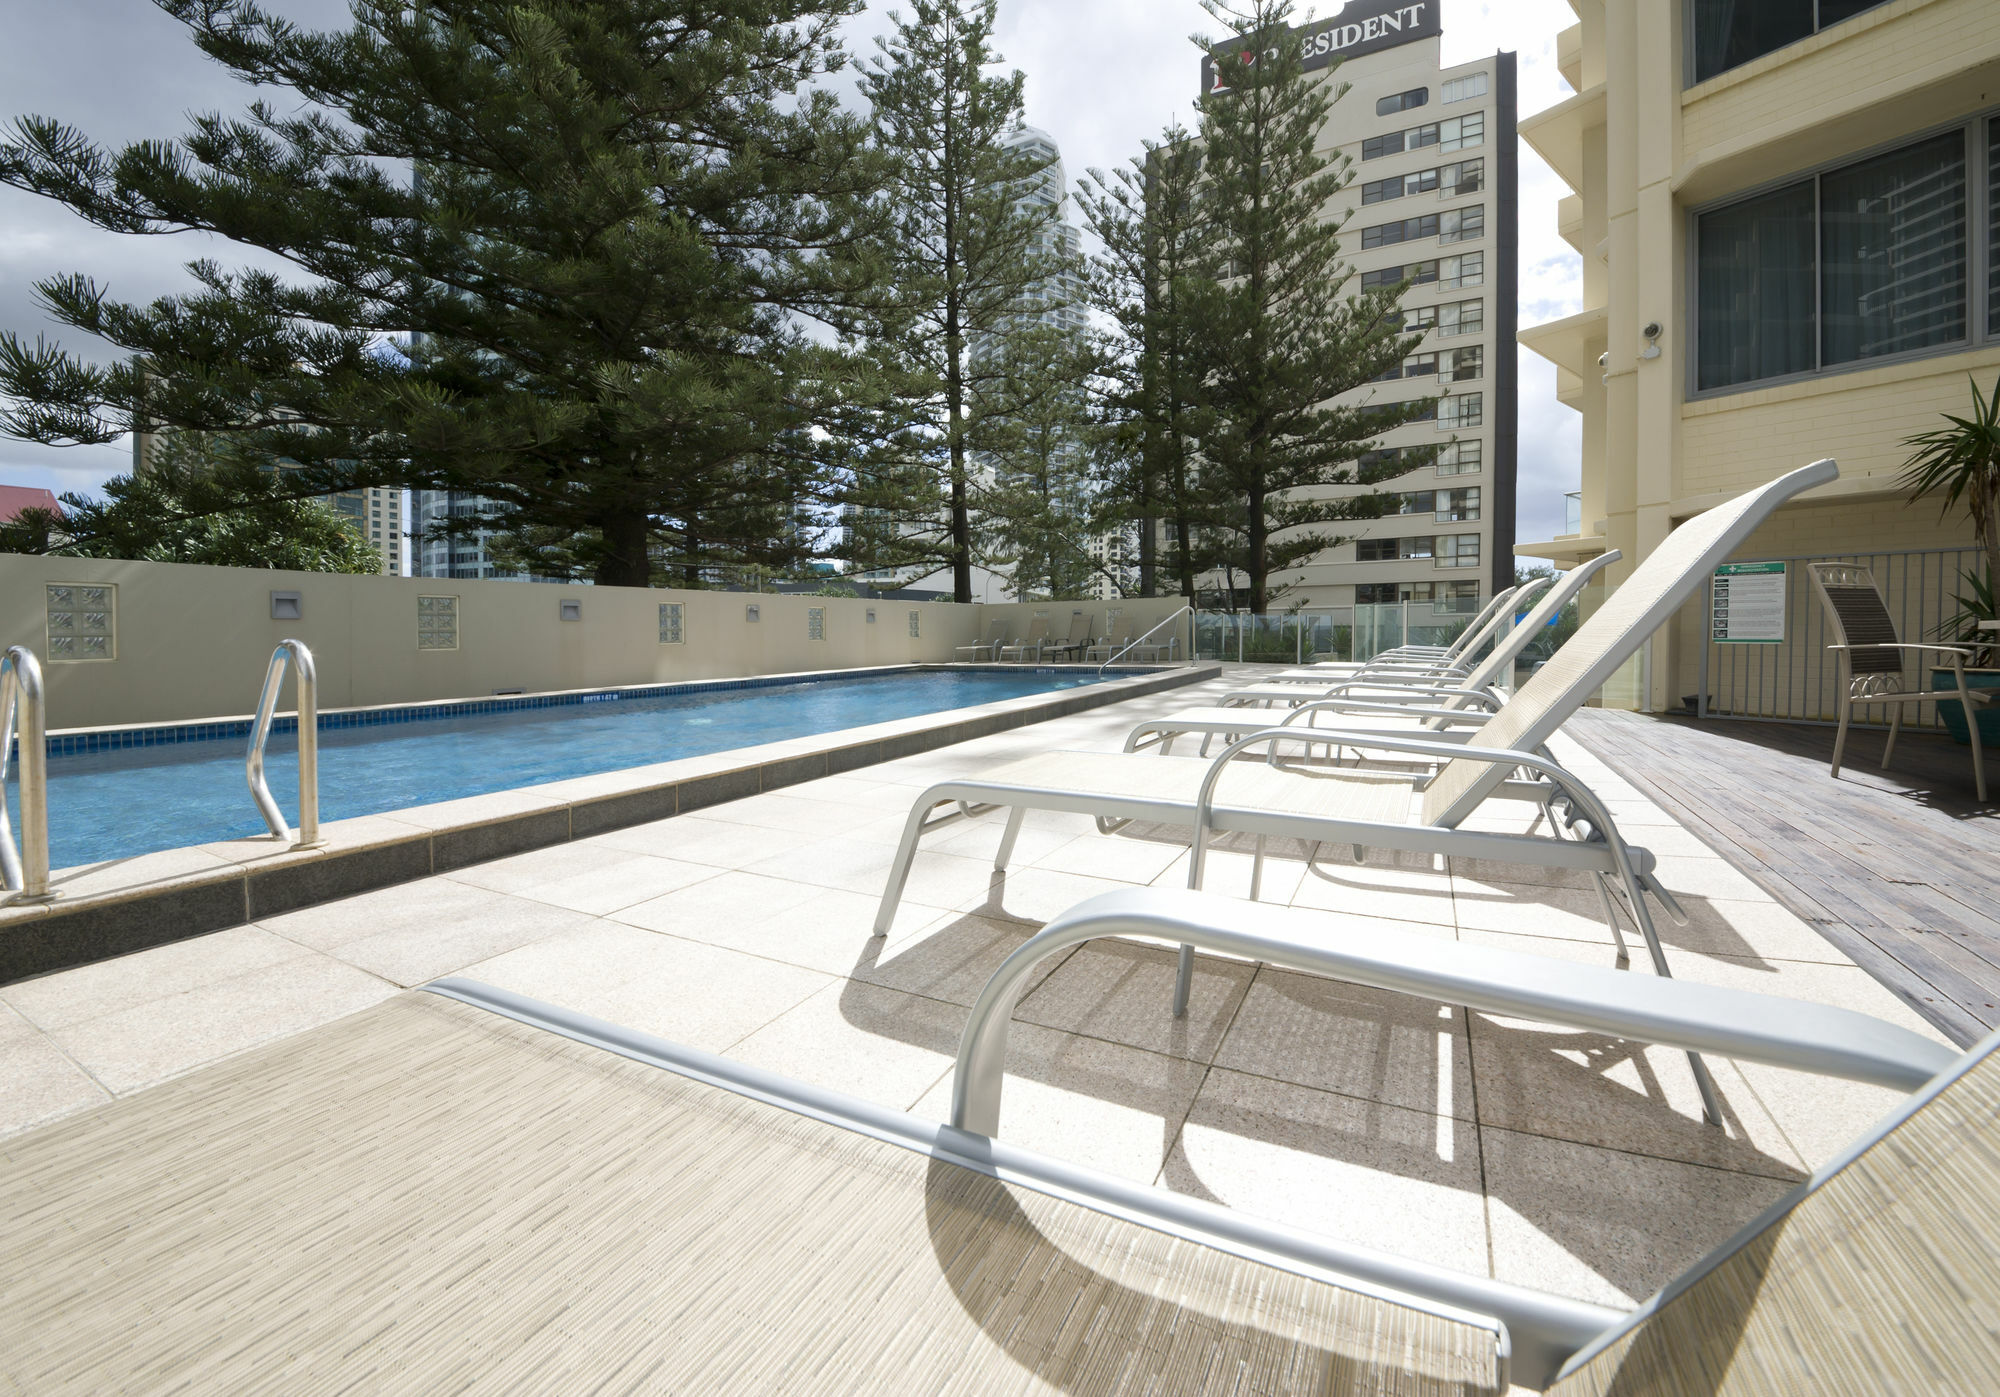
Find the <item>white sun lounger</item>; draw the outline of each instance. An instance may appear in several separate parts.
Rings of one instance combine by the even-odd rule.
[[[1459,679],[1434,681],[1371,675],[1350,677],[1294,708],[1275,723],[1270,710],[1241,706],[1203,706],[1140,721],[1127,737],[1127,752],[1155,745],[1166,755],[1178,736],[1198,734],[1203,738],[1203,754],[1214,736],[1233,738],[1267,727],[1331,717],[1343,729],[1416,735],[1420,731],[1433,732],[1443,740],[1464,740],[1470,727],[1481,724],[1506,701],[1498,686],[1507,680],[1519,655],[1600,570],[1623,556],[1614,549],[1571,570],[1556,587],[1549,589],[1526,618],[1496,644],[1479,663]]]
[[[976,662],[982,659],[996,659],[1004,642],[1007,630],[1007,623],[1005,618],[992,623],[985,641],[957,647],[955,653]]]
[[[1593,875],[1611,932],[1623,942],[1613,896],[1644,937],[1656,973],[1671,974],[1644,896],[1650,892],[1673,914],[1675,903],[1652,875],[1650,855],[1625,843],[1602,803],[1584,784],[1540,752],[1549,739],[1780,504],[1838,476],[1838,468],[1829,459],[1811,464],[1696,517],[1671,534],[1514,698],[1461,745],[1324,728],[1307,729],[1314,743],[1341,742],[1360,750],[1440,764],[1434,776],[1234,761],[1242,753],[1301,741],[1300,728],[1276,728],[1249,735],[1210,764],[1141,754],[1053,752],[932,786],[911,809],[873,929],[887,932],[932,809],[941,804],[992,804],[1011,808],[994,867],[1005,869],[1027,809],[1074,811],[1108,819],[1193,825],[1191,885],[1199,887],[1205,836],[1209,830],[1583,870]],[[1489,832],[1461,827],[1488,798],[1535,799],[1549,816],[1546,835]],[[1690,1058],[1711,1121],[1720,1122],[1720,1108],[1705,1066]],[[1175,1009],[1183,1009],[1193,960],[1184,947]]]

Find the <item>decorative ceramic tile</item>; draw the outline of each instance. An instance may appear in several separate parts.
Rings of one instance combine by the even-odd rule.
[[[48,659],[58,662],[104,661],[115,659],[115,586],[107,585],[53,584],[45,586]]]

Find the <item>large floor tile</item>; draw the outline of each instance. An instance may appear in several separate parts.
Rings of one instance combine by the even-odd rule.
[[[1473,1116],[1472,1079],[1464,1012],[1453,1007],[1265,966],[1258,973],[1213,1060],[1217,1066],[1331,1092],[1437,1114]]]
[[[266,929],[310,945],[322,935],[332,942],[321,949],[345,962],[400,985],[417,986],[504,952],[586,924],[592,919],[584,914],[439,878],[397,887],[275,918],[263,923]],[[397,898],[404,891],[413,894],[407,902]]]
[[[1473,1124],[1458,1118],[1414,1111],[1212,1067],[1166,1166],[1162,1181],[1170,1188],[1349,1243],[1369,1246],[1484,1275],[1488,1264],[1479,1156]]]
[[[829,838],[781,853],[747,866],[747,873],[805,884],[816,888],[880,894],[887,882],[894,855],[892,848],[843,838]]]
[[[1014,869],[982,879],[985,893],[964,896],[948,904],[958,909],[1040,925],[1082,902],[1104,893],[1130,890],[1131,884],[1032,867]],[[918,894],[933,903],[942,902],[941,889],[932,888]]]
[[[1470,1030],[1479,1118],[1485,1125],[1636,1153],[1796,1181],[1806,1174],[1803,1160],[1732,1062],[1718,1059],[1708,1063],[1724,1107],[1724,1124],[1708,1125],[1688,1056],[1680,1051],[1546,1025],[1474,1013]]]
[[[1785,1181],[1482,1127],[1481,1144],[1489,1193],[1494,1272],[1498,1279],[1618,1307],[1641,1300],[1719,1244],[1794,1185]]]
[[[825,974],[604,920],[469,967],[465,976],[704,1050],[723,1051],[834,982]]]
[[[1447,873],[1410,867],[1407,861],[1353,863],[1350,856],[1339,862],[1324,857],[1311,863],[1292,898],[1293,905],[1410,922],[1426,922],[1449,926],[1454,924],[1453,880]]]
[[[824,832],[774,830],[709,818],[697,813],[609,832],[576,842],[581,847],[597,846],[726,869],[740,869],[790,849],[801,847],[825,836]]]
[[[837,890],[817,893],[804,902],[770,913],[746,906],[741,917],[702,922],[694,939],[841,976],[853,974],[857,966],[874,964],[886,940],[872,932],[880,897]],[[885,943],[910,937],[957,914],[904,899],[899,906]]]
[[[1016,1019],[1198,1061],[1210,1061],[1235,1017],[1255,971],[1249,963],[1210,956],[1197,956],[1187,1012],[1177,1019],[1172,1012],[1178,953],[1159,947],[1109,939],[1083,944],[1017,1004]]]
[[[728,1056],[812,1084],[846,1092],[894,1109],[911,1109],[952,1067],[967,1015],[963,1007],[860,982],[843,980],[828,986],[732,1046]]]
[[[723,873],[665,895],[622,909],[611,915],[616,921],[697,941],[712,941],[719,927],[776,916],[794,909],[818,896],[818,890],[808,884],[740,871]]]
[[[951,912],[911,934],[871,942],[860,960],[847,972],[855,979],[959,1005],[970,1007],[997,968],[1032,934],[1033,928],[1014,921]],[[1031,973],[1025,994],[1054,972],[1073,950],[1053,955]]]
[[[1205,1069],[1189,1061],[1016,1022],[1012,1029],[1006,1061],[999,1139],[1144,1183],[1158,1177],[1168,1145],[1194,1098]],[[948,1120],[952,1081],[946,1076],[915,1106],[916,1115]]]
[[[807,800],[785,793],[768,793],[707,807],[702,813],[714,820],[776,830],[813,833],[823,837],[838,832],[843,822],[841,816],[822,802]]]
[[[301,1032],[363,1009],[397,992],[394,984],[322,955],[304,955],[126,1008],[102,1017],[72,1021],[49,1034],[66,1053],[113,1093],[125,1093],[263,1042]]]
[[[50,1039],[5,1005],[0,1003],[0,1081],[6,1084],[0,1095],[0,1136],[11,1134],[110,1099],[109,1093],[63,1052]]]
[[[298,944],[254,926],[232,928],[0,988],[0,1000],[12,1004],[27,1019],[45,1029],[57,1028],[184,992],[311,953]]]
[[[1058,848],[1031,860],[1039,868],[1140,884],[1150,883],[1185,854],[1185,840],[1173,843],[1092,834],[1076,837]]]
[[[449,874],[454,880],[575,911],[602,916],[717,875],[714,867],[596,845],[568,843],[471,867]]]

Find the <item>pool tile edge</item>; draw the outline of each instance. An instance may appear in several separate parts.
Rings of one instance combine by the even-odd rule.
[[[339,841],[341,821],[326,826],[336,843],[316,851],[241,849],[222,866],[36,905],[0,902],[0,986],[105,960],[368,891],[700,809],[1220,676],[1220,665],[1198,664],[1045,695],[1036,695],[773,744],[764,759],[718,770],[692,770],[666,781],[641,777],[629,789],[556,794],[565,781],[509,792],[531,808],[501,814],[431,823],[420,806],[366,818],[370,829],[350,845]],[[381,828],[385,822],[405,825],[407,836]],[[686,759],[692,766],[725,754]]]

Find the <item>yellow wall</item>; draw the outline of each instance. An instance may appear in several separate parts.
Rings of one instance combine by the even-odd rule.
[[[524,583],[273,572],[153,563],[53,559],[0,554],[0,646],[26,644],[44,661],[51,728],[74,728],[238,715],[252,710],[270,653],[281,638],[302,639],[315,654],[322,709],[482,696],[504,689],[530,692],[926,662],[944,662],[1003,615],[1018,634],[1035,611],[1050,611],[1057,634],[1066,634],[1071,609],[1087,611],[1101,632],[1106,608],[1119,605],[1150,622],[1179,608],[1179,599],[970,605],[714,592],[555,586]],[[114,661],[49,662],[45,584],[116,585],[117,657]],[[459,649],[417,650],[418,596],[459,597]],[[685,604],[684,644],[658,643],[658,606],[665,601]],[[304,613],[299,620],[270,620],[272,590],[300,591]],[[807,639],[807,611],[825,607],[825,641]],[[560,620],[560,601],[581,601],[582,621]],[[920,638],[908,636],[909,612],[920,612]],[[760,621],[747,622],[746,606],[759,606]]]
[[[1683,5],[1665,0],[1571,0],[1580,22],[1563,36],[1564,68],[1582,95],[1521,122],[1524,136],[1580,185],[1561,222],[1583,259],[1582,299],[1597,328],[1593,335],[1523,332],[1523,341],[1559,364],[1562,399],[1583,413],[1583,539],[1524,542],[1519,553],[1571,559],[1615,546],[1627,560],[1608,570],[1614,587],[1685,518],[1799,465],[1829,455],[1841,463],[1843,479],[1773,523],[1745,556],[1823,554],[1860,547],[1917,549],[1959,546],[1970,534],[1961,519],[1941,521],[1933,504],[1903,505],[1893,480],[1908,453],[1901,441],[1965,407],[1969,372],[1989,388],[2000,368],[2000,344],[1689,401],[1688,244],[1692,209],[2000,106],[2000,4],[1992,0],[1898,0],[1689,89],[1683,86]],[[1608,700],[1657,707],[1675,702],[1697,653],[1692,622],[1664,633],[1651,653],[1650,688],[1642,693],[1634,672]],[[1643,325],[1661,323],[1658,357],[1643,359]]]

